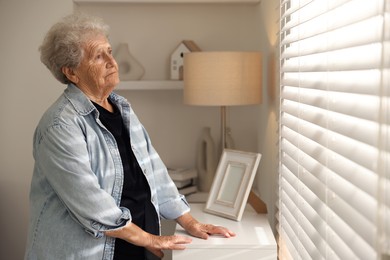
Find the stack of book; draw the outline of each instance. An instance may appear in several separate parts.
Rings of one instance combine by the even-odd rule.
[[[186,195],[197,192],[196,180],[197,176],[197,171],[194,169],[182,168],[176,169],[168,168],[168,171],[169,175],[175,184],[181,194]]]

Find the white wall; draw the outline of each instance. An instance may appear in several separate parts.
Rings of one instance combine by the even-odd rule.
[[[49,104],[58,96],[62,89],[48,73],[39,60],[38,48],[46,31],[60,17],[72,11],[72,2],[60,0],[38,0],[34,1],[26,0],[8,1],[0,0],[0,33],[1,37],[0,76],[1,81],[0,108],[0,118],[1,122],[0,131],[0,172],[0,228],[2,236],[0,247],[0,259],[22,259],[24,252],[28,215],[28,195],[33,163],[31,152],[32,148],[32,135],[38,119]]]
[[[267,204],[269,220],[275,235],[276,231],[275,225],[276,221],[275,217],[278,188],[278,129],[279,107],[279,85],[278,54],[279,10],[279,0],[263,0],[259,9],[257,19],[258,31],[262,38],[262,51],[266,58],[266,69],[264,75],[265,76],[263,90],[263,103],[259,110],[258,116],[260,120],[258,128],[258,146],[259,152],[263,155],[259,167],[259,172],[256,179],[257,190],[262,200]]]
[[[64,88],[55,81],[39,60],[38,48],[46,31],[56,21],[73,10],[72,0],[26,0],[8,1],[0,0],[0,24],[1,42],[0,77],[2,81],[0,99],[1,122],[0,133],[0,161],[1,165],[0,184],[0,227],[3,237],[0,247],[0,259],[23,259],[28,217],[28,194],[33,165],[32,152],[32,138],[35,125],[44,111],[57,97]],[[164,17],[160,11],[169,7],[161,5],[157,11],[141,15],[144,6],[140,4],[129,19],[129,13],[121,8],[104,6],[102,14],[98,9],[91,10],[102,15],[112,27],[112,41],[114,49],[120,41],[128,41],[133,51],[143,53],[139,58],[147,69],[146,79],[168,78],[169,72],[167,68],[168,54],[181,39],[189,38],[194,39],[203,50],[227,49],[232,50],[261,50],[264,54],[264,66],[268,63],[269,53],[273,52],[277,30],[277,0],[263,0],[260,6],[253,6],[253,12],[244,7],[235,7],[201,8],[194,6],[194,16],[202,12],[205,25],[214,24],[219,31],[210,31],[206,34],[200,30],[197,24],[189,23],[188,17],[182,14],[180,8]],[[167,164],[171,166],[193,166],[195,161],[195,150],[198,137],[203,126],[210,126],[215,140],[219,140],[219,108],[193,107],[183,105],[181,101],[181,90],[172,91],[119,91],[131,101],[137,113],[148,130],[157,149]],[[263,156],[256,182],[261,196],[267,203],[273,220],[276,187],[277,165],[276,132],[275,89],[268,86],[268,68],[264,67],[265,74],[263,104],[255,106],[231,108],[229,120],[238,149],[261,152]],[[143,29],[167,22],[168,18],[183,25],[178,35],[168,29],[158,29],[160,33],[148,33]],[[144,19],[142,23],[130,23],[134,17]],[[228,15],[216,14],[222,10],[226,11]],[[128,25],[122,21],[131,21]]]

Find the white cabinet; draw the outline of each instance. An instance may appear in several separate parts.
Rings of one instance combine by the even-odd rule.
[[[220,217],[203,212],[204,203],[198,203],[196,204],[191,204],[191,214],[201,222],[224,226],[228,228],[236,233],[236,237],[228,238],[217,236],[211,236],[206,240],[194,238],[191,244],[187,245],[187,249],[182,250],[173,251],[173,260],[188,260],[211,259],[238,260],[236,259],[248,260],[269,259],[277,259],[277,245],[268,221],[266,214],[258,214],[248,205],[240,222]],[[186,235],[185,231],[178,225],[177,225],[175,234]]]

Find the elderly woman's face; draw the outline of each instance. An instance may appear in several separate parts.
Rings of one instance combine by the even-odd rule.
[[[110,92],[119,82],[118,66],[112,54],[112,49],[110,44],[104,35],[93,35],[93,37],[89,37],[84,46],[84,56],[82,61],[78,68],[74,70],[74,72],[78,79],[77,86],[81,88],[100,92],[105,90]]]

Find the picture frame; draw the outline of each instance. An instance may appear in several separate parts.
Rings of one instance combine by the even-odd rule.
[[[213,181],[207,202],[204,211],[208,213],[235,220],[240,221],[247,202],[248,198],[261,157],[261,153],[254,153],[228,149],[224,149],[224,150],[217,168],[216,174]]]

